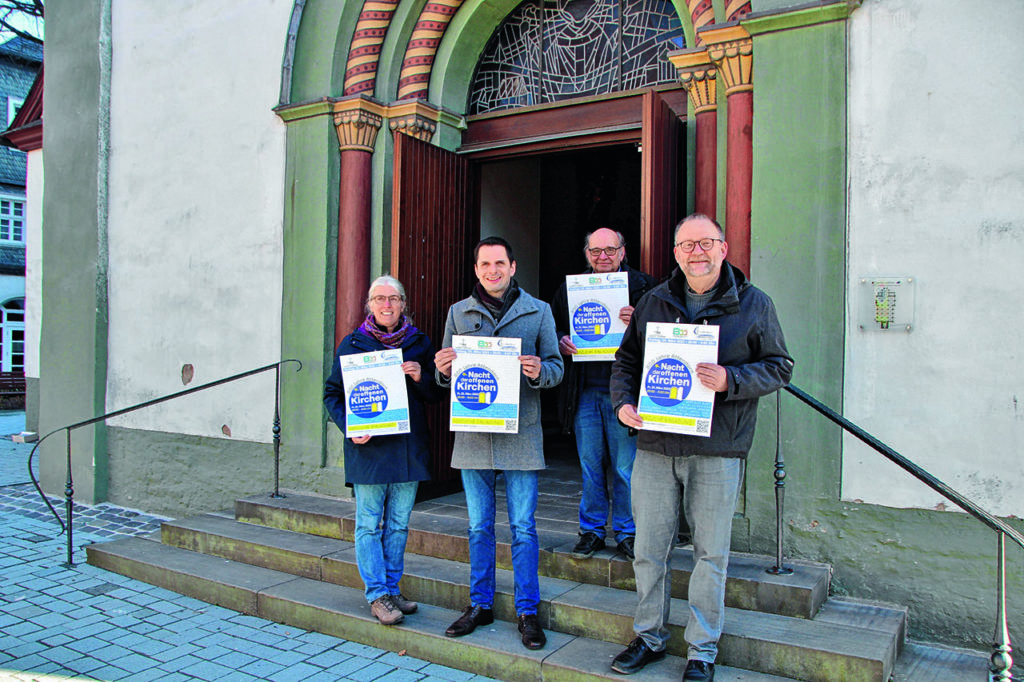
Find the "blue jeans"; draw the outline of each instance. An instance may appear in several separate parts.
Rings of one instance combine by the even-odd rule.
[[[684,487],[683,504],[693,532],[695,566],[689,585],[688,599],[690,611],[685,634],[688,645],[688,658],[714,662],[724,622],[726,574],[729,556],[732,520],[744,473],[744,460],[706,456],[670,457],[643,450],[637,450],[632,479],[635,489],[644,492],[633,498],[633,510],[637,525],[634,568],[638,601],[633,630],[655,651],[663,650],[670,634],[665,625],[669,617],[671,555],[677,532],[680,486]]]
[[[385,595],[399,593],[399,584],[404,568],[404,555],[408,532],[408,523],[415,500],[418,481],[386,484],[353,484],[356,503],[355,547],[358,569],[365,586],[366,601],[371,602]]]
[[[538,575],[539,547],[534,516],[538,497],[537,471],[518,471],[508,470],[503,472],[505,480],[508,516],[512,537],[512,553],[515,606],[517,615],[536,614],[539,601],[539,582]],[[461,473],[466,496],[469,517],[470,581],[471,605],[492,609],[495,592],[495,485],[498,472],[491,470],[463,469]]]
[[[579,395],[574,425],[582,472],[583,487],[579,510],[580,532],[592,532],[604,539],[609,509],[609,496],[606,479],[606,468],[612,479],[611,504],[613,529],[617,543],[637,533],[631,509],[631,478],[636,448],[636,438],[628,436],[628,429],[619,423],[613,411],[609,392],[586,387]]]

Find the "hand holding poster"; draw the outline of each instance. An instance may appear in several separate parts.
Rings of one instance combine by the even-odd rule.
[[[644,429],[689,435],[710,436],[715,393],[701,384],[696,375],[696,364],[704,362],[717,364],[719,331],[718,326],[662,323],[647,324],[643,372],[638,413],[644,421]]]
[[[571,275],[566,277],[571,341],[577,346],[577,352],[573,357],[573,362],[598,361],[612,361],[621,342],[626,326],[619,318],[619,310],[629,305],[628,275],[624,272]]]
[[[452,336],[452,347],[457,351],[452,366],[450,430],[455,431],[518,433],[518,423],[521,365],[519,359],[522,339],[512,337]]]
[[[403,356],[401,349],[390,349],[373,352],[344,355],[339,358],[345,392],[346,425],[345,432],[347,437],[409,433],[408,394],[404,374],[402,370]]]

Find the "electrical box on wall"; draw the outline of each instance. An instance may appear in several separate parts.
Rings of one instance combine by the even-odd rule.
[[[885,332],[896,331],[909,332],[913,330],[914,316],[914,277],[861,277],[860,282],[860,291],[858,307],[858,326],[863,331],[878,331]]]

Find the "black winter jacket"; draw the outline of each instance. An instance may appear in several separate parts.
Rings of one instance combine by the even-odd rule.
[[[788,352],[773,302],[767,295],[750,283],[739,269],[725,261],[712,301],[692,320],[688,319],[684,302],[674,296],[667,281],[649,292],[637,305],[613,364],[611,382],[611,400],[616,413],[623,404],[637,405],[643,375],[646,328],[648,322],[711,324],[719,326],[719,364],[727,370],[728,390],[716,393],[710,437],[692,436],[645,430],[639,431],[637,448],[675,457],[695,455],[746,458],[752,443],[756,421],[757,399],[787,385],[793,373],[794,362]],[[676,267],[671,278],[685,278],[684,274]]]
[[[571,356],[564,356],[566,367],[565,377],[558,388],[558,413],[562,433],[569,434],[573,428],[578,399],[583,387],[585,363],[580,364],[574,363]],[[559,339],[570,333],[569,314],[567,296],[567,283],[563,280],[551,303],[552,312],[554,317],[556,333]],[[627,274],[630,305],[635,307],[641,298],[645,294],[657,285],[657,280],[653,277],[623,264],[624,270]],[[593,270],[588,268],[585,272],[589,274]]]
[[[409,398],[410,433],[374,436],[364,444],[357,444],[346,438],[344,442],[344,463],[346,484],[381,484],[429,480],[430,446],[429,432],[423,402],[438,402],[445,394],[435,382],[434,349],[427,335],[418,330],[401,344],[404,361],[417,361],[421,367],[421,379],[419,383],[406,376]],[[382,350],[387,348],[376,339],[355,330],[341,341],[332,359],[332,370],[324,389],[324,403],[332,419],[341,431],[345,433],[345,395],[339,361],[341,355]]]

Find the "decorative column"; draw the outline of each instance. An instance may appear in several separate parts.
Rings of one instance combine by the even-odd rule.
[[[717,114],[716,91],[716,69],[709,59],[707,51],[704,47],[670,53],[668,58],[677,68],[681,82],[687,90],[690,102],[695,112],[695,132],[696,140],[695,163],[695,212],[715,218],[717,208]]]
[[[406,134],[425,142],[430,142],[437,128],[440,111],[436,108],[419,99],[395,103],[388,106],[387,113],[389,120],[389,128],[393,133],[398,132]]]
[[[739,24],[718,28],[706,29],[700,33],[708,47],[708,55],[725,84],[728,108],[727,119],[726,200],[725,228],[730,251],[729,260],[749,275],[752,179],[752,156],[753,72],[752,41],[748,32]]]
[[[335,345],[359,324],[364,316],[364,299],[370,279],[371,185],[372,155],[378,131],[382,126],[385,110],[383,105],[364,96],[354,96],[333,102],[332,110],[341,152],[339,200],[339,224],[338,229],[335,331]]]

